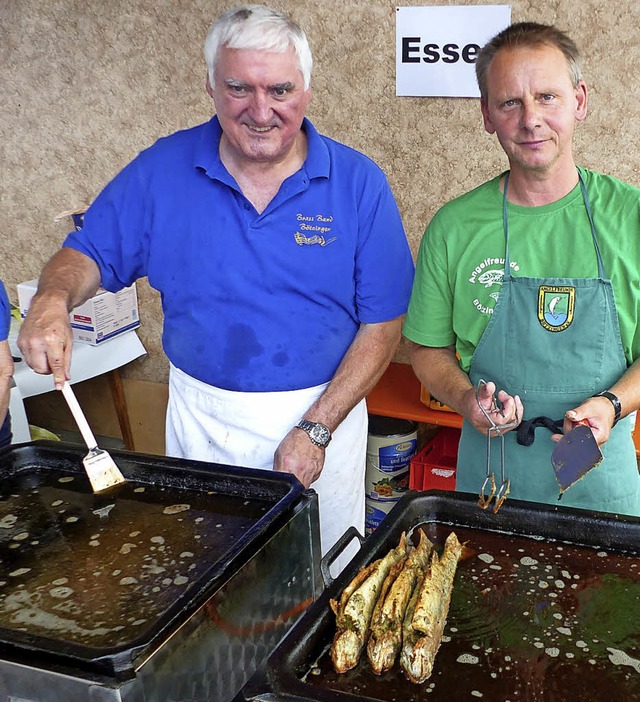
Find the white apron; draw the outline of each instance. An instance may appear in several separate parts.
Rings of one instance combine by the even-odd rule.
[[[200,382],[171,364],[169,383],[169,398],[166,422],[166,453],[170,456],[245,467],[272,470],[275,450],[284,437],[322,393],[327,385],[292,391],[276,392],[241,392],[225,390]],[[351,524],[364,534],[365,508],[364,482],[368,425],[366,405],[363,399],[337,428],[327,449],[323,471],[311,487],[318,493],[322,554],[326,553]]]

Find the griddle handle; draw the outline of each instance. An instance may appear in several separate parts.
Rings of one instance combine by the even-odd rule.
[[[320,568],[325,588],[329,586],[333,580],[333,578],[330,573],[330,566],[342,553],[353,539],[356,538],[362,546],[364,538],[354,526],[350,526],[338,540],[321,559],[320,564]]]

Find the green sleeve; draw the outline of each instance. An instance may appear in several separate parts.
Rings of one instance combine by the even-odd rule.
[[[416,272],[409,306],[403,329],[404,336],[420,345],[434,347],[444,347],[456,343],[452,324],[453,298],[447,262],[444,232],[440,223],[441,219],[437,212],[426,230],[420,245],[416,266]]]

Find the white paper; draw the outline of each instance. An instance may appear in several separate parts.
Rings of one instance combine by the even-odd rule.
[[[481,47],[511,23],[511,7],[507,5],[470,6],[397,7],[396,24],[396,96],[472,97],[480,97],[475,74],[475,60]]]

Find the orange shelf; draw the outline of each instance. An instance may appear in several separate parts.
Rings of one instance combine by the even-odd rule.
[[[369,413],[384,416],[406,419],[428,424],[458,428],[462,427],[462,416],[452,412],[430,409],[420,401],[420,383],[415,375],[411,366],[407,364],[391,363],[377,384],[368,395],[366,399]]]

